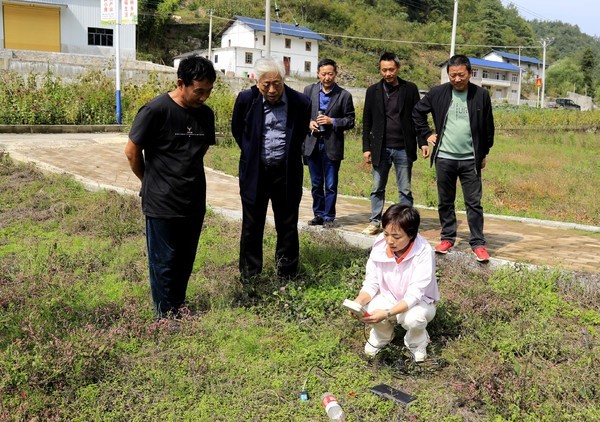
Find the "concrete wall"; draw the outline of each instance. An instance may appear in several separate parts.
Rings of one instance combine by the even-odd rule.
[[[109,77],[115,78],[115,58],[77,54],[40,52],[35,51],[0,49],[0,72],[13,71],[25,76],[32,74],[44,74],[50,72],[66,82],[72,82],[89,70],[100,70]],[[176,81],[176,68],[129,59],[121,59],[121,83],[131,82],[142,83],[146,81],[150,73],[156,73],[160,80]]]
[[[572,100],[581,107],[581,111],[586,111],[593,110],[594,106],[592,97],[587,96],[571,92],[567,92],[567,98],[571,99]]]

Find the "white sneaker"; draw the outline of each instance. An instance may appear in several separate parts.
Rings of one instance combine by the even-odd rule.
[[[379,348],[372,346],[368,341],[365,345],[364,351],[366,356],[371,357],[373,357],[377,355],[382,349],[383,348]]]
[[[364,234],[371,235],[375,235],[383,231],[380,225],[371,223],[361,232]]]
[[[422,346],[418,347],[414,353],[413,352],[414,359],[416,363],[420,363],[424,362],[424,361],[427,356],[426,349],[426,344]]]

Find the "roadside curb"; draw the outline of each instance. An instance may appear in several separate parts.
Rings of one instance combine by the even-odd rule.
[[[12,133],[16,134],[39,133],[57,134],[64,133],[103,133],[110,132],[121,133],[127,130],[128,126],[115,124],[113,125],[8,125],[2,124],[0,127],[0,133]]]

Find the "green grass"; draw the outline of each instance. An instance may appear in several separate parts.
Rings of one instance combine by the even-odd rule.
[[[367,252],[348,245],[335,236],[301,233],[301,276],[287,283],[274,277],[274,229],[267,228],[265,242],[265,271],[258,283],[258,299],[238,301],[237,247],[240,225],[208,212],[187,296],[190,311],[177,331],[167,323],[153,323],[147,274],[143,222],[138,199],[107,192],[88,193],[66,176],[44,176],[29,165],[16,165],[5,155],[0,160],[0,191],[3,195],[0,217],[0,420],[149,421],[326,420],[318,397],[327,390],[337,395],[350,421],[431,420],[596,420],[600,417],[599,400],[600,363],[597,352],[600,298],[597,288],[598,277],[516,267],[493,271],[467,261],[439,259],[437,268],[442,299],[429,330],[432,340],[428,362],[420,368],[411,363],[402,345],[403,332],[400,328],[393,343],[371,362],[363,357],[364,328],[339,308],[342,299],[354,296],[362,283]],[[377,383],[386,383],[418,397],[406,408],[376,397],[367,390]],[[311,400],[301,403],[297,395],[305,382]]]
[[[584,132],[540,131],[499,131],[488,158],[488,164],[483,173],[483,206],[486,213],[526,217],[593,225],[600,225],[600,203],[596,197],[597,188],[600,184],[600,134]],[[345,157],[340,170],[339,193],[368,198],[372,187],[371,167],[362,162],[362,143],[355,130],[346,140]],[[416,204],[437,207],[437,191],[435,177],[435,169],[430,167],[429,160],[418,159],[413,166],[412,188]],[[236,176],[240,150],[235,143],[226,141],[217,147],[209,149],[205,162],[208,166]],[[397,189],[392,169],[389,177],[386,200],[397,201]],[[457,209],[464,210],[460,187],[457,193]],[[310,188],[309,170],[305,167],[304,187]]]

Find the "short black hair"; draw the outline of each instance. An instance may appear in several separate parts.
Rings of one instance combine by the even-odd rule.
[[[397,67],[400,67],[400,60],[398,56],[394,53],[390,52],[385,52],[380,56],[378,64],[382,62],[380,61],[393,61]]]
[[[337,73],[337,65],[335,61],[331,59],[327,58],[324,58],[319,61],[317,66],[317,70],[324,66],[333,66],[335,72]]]
[[[192,56],[181,60],[178,67],[177,74],[178,79],[182,80],[185,86],[189,86],[192,85],[194,80],[199,81],[206,79],[213,84],[216,79],[216,74],[212,62],[205,58],[200,56]]]
[[[450,58],[447,63],[447,71],[448,73],[450,67],[453,66],[462,66],[464,65],[469,73],[471,73],[471,64],[469,59],[467,56],[458,54],[460,55],[455,55]]]
[[[420,224],[420,214],[415,208],[402,204],[394,204],[386,210],[382,217],[382,227],[385,229],[388,225],[400,227],[412,241],[417,237]]]

